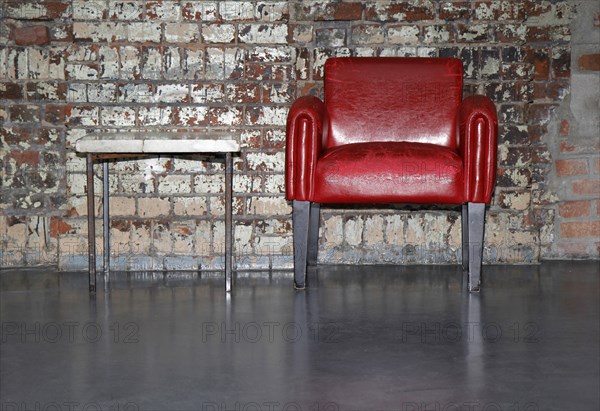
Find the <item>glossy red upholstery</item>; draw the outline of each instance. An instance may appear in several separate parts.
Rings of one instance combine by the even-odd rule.
[[[288,115],[286,157],[286,194],[288,199],[321,203],[376,203],[380,202],[461,204],[467,202],[490,203],[496,173],[497,121],[495,106],[486,96],[471,96],[462,101],[462,62],[457,59],[429,58],[331,58],[325,64],[325,102],[311,96],[301,97],[293,104]]]

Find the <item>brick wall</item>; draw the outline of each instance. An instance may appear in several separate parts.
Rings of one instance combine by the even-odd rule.
[[[581,122],[570,108],[576,96],[571,93],[572,77],[597,71],[597,51],[591,50],[599,27],[592,27],[577,40],[572,33],[581,9],[593,15],[594,1],[342,1],[46,0],[4,0],[0,26],[0,104],[2,176],[0,235],[3,266],[57,264],[63,269],[86,268],[86,221],[84,160],[73,152],[74,141],[94,131],[185,130],[228,129],[238,132],[244,152],[235,160],[234,195],[236,261],[238,268],[291,267],[291,209],[284,197],[284,128],[287,109],[297,95],[322,93],[323,62],[330,56],[450,56],[463,58],[466,79],[465,94],[485,93],[496,102],[500,117],[499,180],[487,221],[486,262],[527,263],[544,258],[598,256],[598,145],[594,145],[593,120]],[[134,269],[219,268],[223,261],[222,161],[201,157],[164,157],[111,163],[111,228],[115,267]],[[457,210],[346,209],[324,208],[319,261],[330,263],[456,263],[460,253],[460,219]],[[593,89],[582,87],[596,101]],[[577,50],[577,61],[572,65],[572,51]]]
[[[579,2],[577,15],[572,23],[571,94],[559,107],[553,126],[554,132],[558,137],[553,152],[556,159],[550,181],[560,200],[558,208],[557,220],[554,228],[556,240],[547,253],[547,258],[559,258],[566,256],[578,258],[597,257],[600,253],[600,107],[599,99],[600,89],[600,4],[596,2]]]

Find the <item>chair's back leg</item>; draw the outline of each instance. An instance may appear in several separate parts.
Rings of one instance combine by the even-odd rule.
[[[469,246],[468,253],[468,263],[469,269],[468,290],[474,292],[479,291],[480,287],[483,250],[485,216],[485,203],[468,203],[468,242]]]
[[[311,203],[307,201],[299,201],[293,200],[293,226],[294,280],[294,284],[297,289],[304,289],[306,286],[306,272],[308,257],[308,240]]]
[[[308,260],[307,262],[309,266],[313,266],[317,264],[318,254],[318,239],[319,235],[320,215],[320,204],[312,202],[310,208],[308,243]]]
[[[468,225],[468,207],[467,203],[462,205],[461,216],[462,240],[462,268],[464,272],[468,271],[469,251],[469,239],[468,232],[469,234]]]

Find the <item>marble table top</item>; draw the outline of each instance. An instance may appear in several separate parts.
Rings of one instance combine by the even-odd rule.
[[[147,133],[94,133],[79,139],[75,146],[77,152],[84,153],[101,153],[105,154],[120,153],[229,153],[240,152],[240,144],[235,140],[231,139],[233,133],[214,132],[196,133],[174,132],[151,132]]]

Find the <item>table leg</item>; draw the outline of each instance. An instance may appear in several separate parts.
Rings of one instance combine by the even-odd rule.
[[[94,210],[95,206],[94,201],[94,184],[93,161],[93,155],[88,152],[87,157],[86,172],[87,170],[87,203],[88,225],[88,252],[89,274],[89,293],[95,293],[96,289],[96,260],[95,237],[95,214]]]
[[[107,289],[110,281],[109,274],[110,276],[110,245],[109,200],[109,176],[108,161],[104,160],[103,163],[103,236],[104,244],[103,251],[104,273],[105,290]]]
[[[226,153],[225,176],[225,244],[225,272],[226,292],[230,292],[232,289],[232,273],[233,251],[232,213],[232,178],[233,172],[232,157],[232,153]]]

